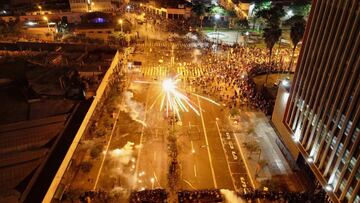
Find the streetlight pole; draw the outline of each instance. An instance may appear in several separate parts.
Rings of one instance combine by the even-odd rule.
[[[43,18],[47,23],[48,30],[50,33],[50,29],[48,19],[45,15]]]
[[[121,32],[123,32],[123,20],[121,19],[119,19],[118,23],[120,24],[121,28]]]
[[[40,14],[41,15],[42,8],[39,4],[38,7]]]
[[[216,43],[219,44],[219,33],[217,24],[217,20],[218,20],[222,17],[218,14],[215,14],[214,18],[215,16],[215,18],[214,33],[215,31],[215,26],[217,28],[216,31],[215,35],[216,34],[217,34],[217,38]]]

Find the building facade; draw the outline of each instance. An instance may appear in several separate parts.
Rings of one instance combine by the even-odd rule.
[[[311,13],[309,19],[302,49],[298,61],[293,84],[287,104],[283,121],[300,153],[297,161],[302,160],[311,170],[312,175],[316,177],[316,183],[324,188],[333,202],[360,202],[360,149],[359,145],[360,139],[360,95],[360,0],[313,0]]]
[[[113,10],[113,6],[111,2],[111,0],[69,0],[70,6],[71,11],[74,12],[112,12]]]
[[[187,5],[189,4],[187,3],[179,3],[173,2],[175,3],[170,3],[167,5],[160,5],[153,1],[148,2],[150,3],[140,4],[141,7],[154,14],[162,17],[168,19],[185,19],[190,17],[191,15],[191,7]]]

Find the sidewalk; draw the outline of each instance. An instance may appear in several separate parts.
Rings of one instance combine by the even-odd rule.
[[[278,147],[276,143],[277,135],[276,133],[270,124],[268,118],[263,113],[240,108],[240,115],[236,117],[236,121],[230,118],[230,122],[237,138],[245,159],[251,178],[254,183],[256,188],[263,189],[264,186],[270,189],[278,190],[301,191],[305,190],[305,187],[301,184],[300,180],[291,169],[287,161]],[[251,153],[249,149],[251,148],[244,146],[248,144],[257,147],[261,150],[255,150]]]

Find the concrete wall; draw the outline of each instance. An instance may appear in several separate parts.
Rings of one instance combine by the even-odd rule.
[[[93,5],[91,5],[91,7],[92,11],[109,12],[111,12],[113,9],[113,7],[110,0],[94,0],[92,1]]]
[[[287,101],[288,101],[289,93],[286,89],[281,83],[279,86],[275,104],[274,109],[271,120],[275,127],[278,132],[279,138],[287,148],[291,155],[294,160],[297,160],[299,153],[299,151],[291,136],[293,135],[291,133],[283,123],[283,117],[285,112]]]
[[[66,16],[69,23],[77,23],[81,21],[81,15],[83,15],[83,13],[67,12],[61,12],[57,13],[54,13],[46,15],[48,17],[49,21],[56,20],[61,20],[62,17]],[[43,19],[44,15],[25,15],[19,17],[20,22],[31,21],[43,21]]]
[[[96,39],[98,39],[107,40],[110,34],[114,33],[114,29],[112,28],[108,28],[110,29],[77,29],[75,30],[75,34],[80,35],[84,35],[89,38]]]
[[[64,175],[79,144],[82,137],[85,133],[87,129],[90,120],[96,113],[96,112],[100,111],[99,108],[102,108],[102,103],[106,97],[107,93],[110,89],[114,82],[114,81],[118,79],[119,69],[120,71],[121,67],[119,63],[122,56],[117,51],[110,66],[96,92],[96,95],[88,111],[85,116],[73,141],[54,178],[42,202],[51,202],[57,190]]]

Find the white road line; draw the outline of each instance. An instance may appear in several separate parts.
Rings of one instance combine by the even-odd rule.
[[[211,156],[210,147],[208,141],[206,129],[203,116],[202,113],[201,105],[200,103],[199,96],[197,96],[198,103],[200,115],[205,138],[207,148],[208,156],[210,164],[211,171],[214,185],[215,188],[217,188],[217,184],[215,176],[215,174],[214,170]]]
[[[196,178],[197,176],[197,168],[195,163],[194,165],[194,174]]]
[[[156,151],[154,151],[153,155],[154,159],[154,163],[156,160],[156,156],[157,158],[156,153]]]
[[[252,179],[252,177],[246,162],[245,158],[243,154],[243,152],[240,146],[237,136],[236,137],[234,130],[233,132],[233,136],[234,136],[240,152],[241,158],[242,156],[243,162],[244,164],[248,175],[252,186],[253,188],[254,189],[255,189],[255,185]]]
[[[138,152],[136,161],[135,174],[134,172],[136,182],[133,186],[133,188],[134,190],[137,184],[138,172],[138,171],[140,160],[141,151],[143,146],[142,146],[144,131],[145,127],[143,124],[142,127],[140,139],[139,146],[140,146]],[[145,110],[144,117],[144,123],[146,120],[147,110],[148,104],[148,100],[149,92],[151,91],[148,91],[146,98]]]
[[[114,132],[116,128],[116,126],[120,113],[122,109],[120,108],[119,108],[114,124],[112,128],[112,130],[110,135],[109,140],[107,144],[106,149],[101,163],[95,182],[93,188],[93,190],[95,190],[97,186],[100,176],[104,163],[105,160],[108,152],[109,148]]]
[[[161,187],[161,186],[156,174],[155,171],[153,172],[156,182],[158,183],[158,187],[162,188]]]
[[[193,141],[191,139],[191,153],[195,153],[194,144],[193,146]]]
[[[235,183],[235,180],[233,176],[232,177],[232,172],[229,164],[227,155],[226,154],[226,150],[225,150],[223,141],[221,137],[221,134],[219,126],[217,121],[215,121],[217,128],[219,136],[222,146],[222,148],[224,152],[225,158],[228,168],[232,181],[234,189],[237,190]]]

